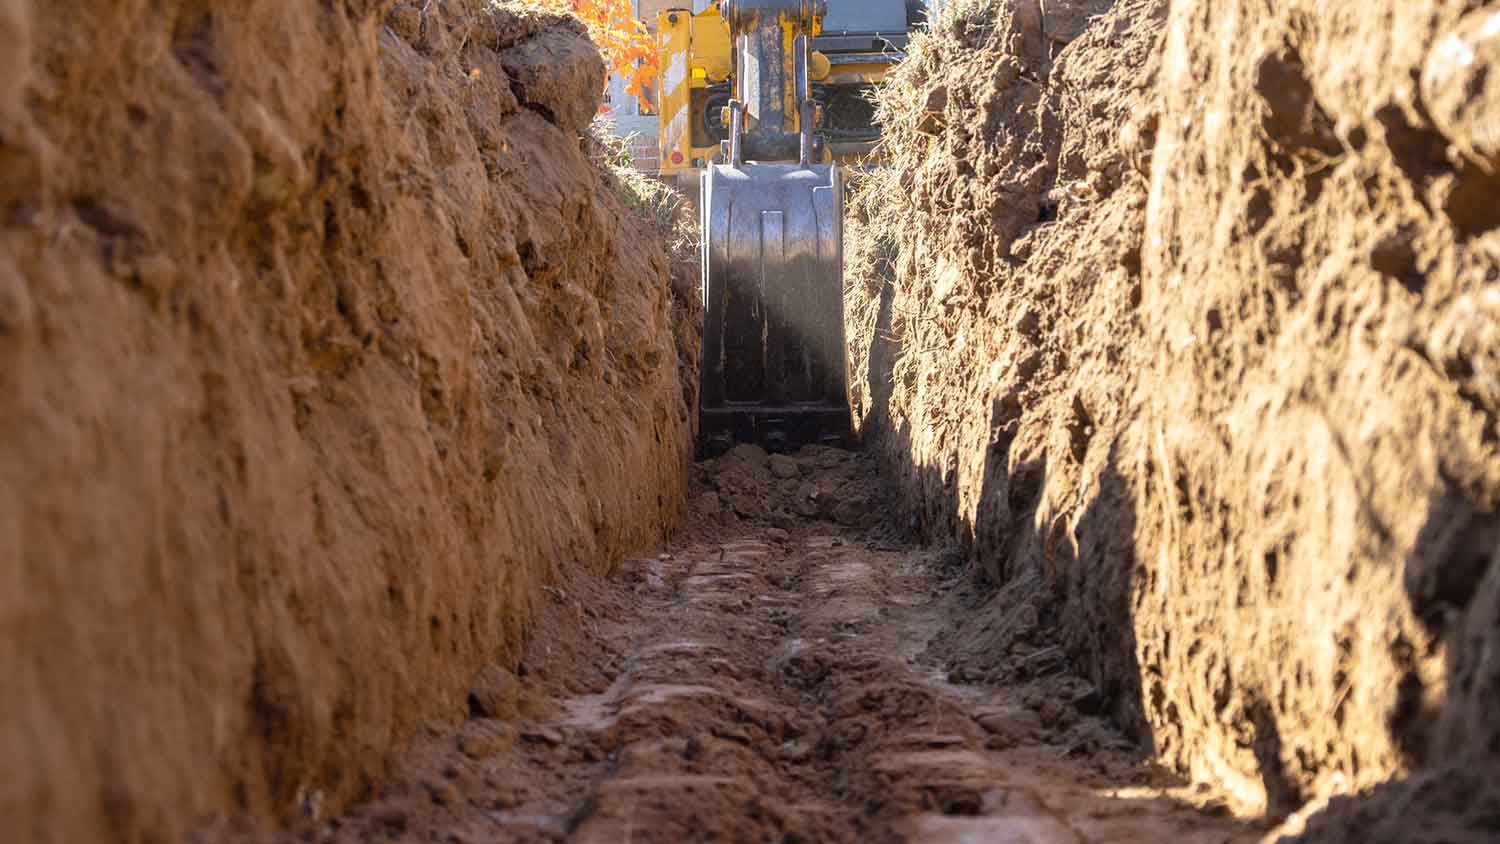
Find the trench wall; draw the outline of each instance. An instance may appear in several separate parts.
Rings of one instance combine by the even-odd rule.
[[[0,675],[0,824],[15,841],[174,840],[217,815],[269,819],[295,812],[327,812],[371,790],[388,752],[426,718],[463,717],[468,683],[483,664],[517,660],[535,592],[564,567],[597,567],[660,540],[680,519],[693,401],[677,347],[686,330],[658,241],[618,196],[580,139],[599,104],[605,67],[577,21],[481,0],[213,3],[199,0],[0,2],[0,382]]]
[[[1490,656],[1500,641],[1500,228],[1495,107],[1500,67],[1500,13],[1493,4],[1447,0],[1267,4],[1256,0],[976,0],[954,4],[903,65],[881,104],[893,167],[859,190],[848,298],[860,417],[903,493],[909,521],[932,538],[958,537],[977,569],[998,586],[995,614],[1040,619],[1109,701],[1113,714],[1174,767],[1220,790],[1240,812],[1284,814],[1321,797],[1380,786],[1379,799],[1340,801],[1318,821],[1328,840],[1398,840],[1436,828],[1474,836],[1496,804],[1492,777],[1500,746],[1494,719],[1500,669]]]

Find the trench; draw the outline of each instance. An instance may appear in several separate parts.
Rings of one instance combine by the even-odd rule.
[[[287,841],[591,842],[1067,842],[1233,842],[1258,840],[1264,827],[1230,817],[1224,806],[1160,769],[1104,719],[1099,694],[1075,676],[1042,631],[1016,637],[999,657],[989,627],[967,628],[991,598],[975,588],[952,548],[912,545],[895,528],[873,457],[821,447],[775,458],[743,445],[727,456],[695,467],[691,522],[682,537],[658,553],[631,559],[606,578],[576,575],[551,588],[518,672],[491,667],[476,681],[467,722],[427,725],[376,797],[334,818],[308,817],[284,835]]]
[[[700,361],[699,256],[675,193],[630,168],[594,126],[607,70],[583,23],[510,0],[0,3],[0,242],[0,799],[0,839],[37,842],[970,841],[1500,841],[1500,230],[1495,212],[1500,13],[1480,0],[1268,4],[1257,0],[978,0],[947,4],[879,93],[885,165],[850,181],[844,288],[851,398],[869,450],[768,455],[749,447],[691,466]]]

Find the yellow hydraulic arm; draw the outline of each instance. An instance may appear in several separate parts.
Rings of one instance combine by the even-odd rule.
[[[685,9],[664,10],[658,18],[658,51],[662,72],[659,104],[661,168],[664,175],[682,174],[685,188],[700,169],[710,163],[729,133],[723,114],[732,95],[734,63],[728,23],[723,12],[728,3],[717,3],[696,15]],[[809,53],[808,79],[828,90],[855,91],[882,81],[897,57],[892,55],[862,54],[856,57],[840,56],[837,62],[817,50]],[[845,154],[834,144],[833,159],[849,163],[866,158],[865,152]],[[791,27],[786,25],[787,54],[792,56]]]

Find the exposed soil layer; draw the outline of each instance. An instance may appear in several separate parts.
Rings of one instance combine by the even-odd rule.
[[[972,0],[954,3],[930,36],[918,40],[880,105],[894,167],[863,189],[850,301],[862,416],[912,520],[931,538],[955,537],[982,577],[1031,605],[1126,727],[1193,780],[1213,786],[1240,812],[1281,816],[1327,796],[1383,786],[1375,794],[1338,801],[1310,827],[1318,840],[1492,840],[1500,826],[1500,661],[1500,498],[1500,246],[1493,109],[1500,72],[1500,11],[1491,3],[1445,0],[1267,4],[1258,0]]]
[[[693,399],[677,351],[692,304],[674,303],[664,253],[586,158],[580,135],[598,108],[604,65],[575,20],[474,0],[410,2],[36,2],[0,1],[0,653],[0,838],[25,842],[176,841],[196,818],[225,812],[265,819],[367,795],[389,752],[427,718],[467,718],[466,692],[484,664],[516,665],[531,605],[563,570],[602,571],[625,554],[657,545],[682,516]]]
[[[660,555],[629,560],[607,581],[575,569],[539,613],[539,629],[517,673],[494,670],[483,674],[470,695],[471,719],[462,725],[435,724],[421,734],[377,799],[335,818],[311,819],[279,840],[334,842],[873,842],[1241,842],[1257,840],[1257,828],[1234,820],[1209,795],[1174,786],[1101,718],[1100,698],[1087,683],[1064,673],[1060,651],[1037,626],[999,630],[988,616],[979,630],[954,625],[955,618],[981,618],[956,556],[941,550],[913,550],[891,535],[872,460],[827,448],[769,460],[758,448],[743,448],[700,469],[689,534]],[[786,480],[857,505],[871,520],[839,518],[840,507],[778,518],[803,497]],[[725,489],[751,487],[767,516],[740,517],[722,508]]]
[[[488,0],[0,2],[0,668],[0,830],[19,841],[822,841],[1241,842],[1286,832],[1308,841],[1495,841],[1500,828],[1500,378],[1500,7],[1483,0],[952,0],[882,95],[890,163],[858,190],[848,299],[859,414],[871,455],[816,448],[774,457],[750,447],[690,468],[698,317],[687,242],[670,258],[584,136],[598,108],[605,67],[577,21]]]

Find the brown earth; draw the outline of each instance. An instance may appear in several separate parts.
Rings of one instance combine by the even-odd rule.
[[[364,796],[420,720],[467,717],[466,693],[482,665],[516,666],[533,604],[562,572],[593,571],[658,542],[680,521],[692,427],[677,347],[692,348],[690,303],[673,302],[665,253],[585,154],[580,136],[598,106],[604,66],[576,21],[473,0],[403,3],[19,2],[0,1],[0,444],[0,838],[27,842],[174,841],[205,815],[230,813],[263,819]]]
[[[604,67],[576,21],[488,0],[0,3],[0,393],[0,828],[24,841],[1229,841],[1495,841],[1500,830],[1500,505],[1500,7],[1480,0],[955,0],[903,66],[881,103],[891,165],[858,186],[848,299],[864,457],[822,448],[773,457],[750,447],[690,468],[697,343],[690,243],[672,242],[633,180],[607,174],[586,128],[597,110]]]
[[[1500,836],[1500,665],[1491,656],[1500,642],[1500,237],[1494,104],[1500,71],[1500,7],[1462,0],[1264,3],[1259,0],[967,0],[915,46],[881,103],[893,168],[863,189],[850,306],[864,427],[902,492],[903,511],[932,539],[955,537],[985,579],[1035,608],[1121,722],[1171,766],[1222,794],[1238,812],[1311,815],[1329,795],[1377,791],[1337,801],[1309,827],[1316,841],[1478,841]]]
[[[538,632],[517,672],[486,671],[472,690],[467,723],[429,725],[398,762],[378,798],[341,816],[311,818],[281,836],[236,836],[226,828],[204,830],[203,840],[355,842],[897,842],[1251,842],[1262,830],[1227,816],[1223,804],[1156,769],[1102,718],[1101,699],[1088,683],[1065,673],[1060,650],[1037,625],[999,629],[976,609],[983,600],[945,549],[912,549],[893,536],[872,458],[815,447],[787,457],[743,446],[698,470],[688,532],[660,555],[630,559],[608,580],[572,568],[538,615]],[[763,515],[742,517],[723,505],[724,498],[754,502]],[[792,513],[807,496],[792,484],[839,503]],[[954,619],[983,619],[982,625],[959,627]]]

